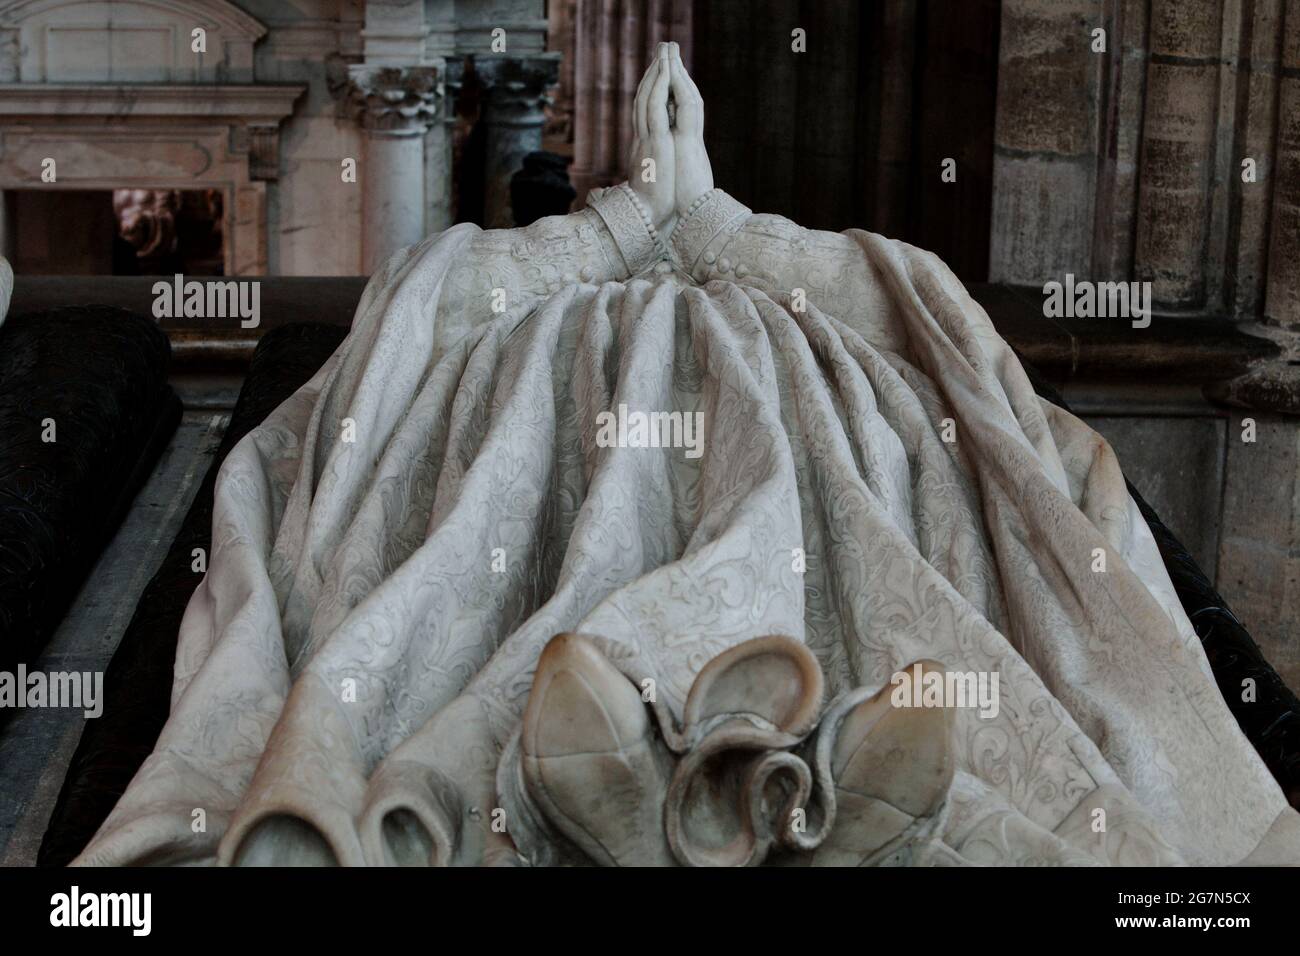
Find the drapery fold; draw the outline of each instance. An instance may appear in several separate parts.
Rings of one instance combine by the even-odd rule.
[[[566,281],[491,317],[467,322],[465,269],[478,269],[475,227],[460,226],[398,255],[368,285],[350,335],[324,369],[231,452],[217,485],[210,567],[183,620],[171,717],[155,750],[79,862],[334,862],[349,864],[518,862],[508,825],[522,811],[496,790],[498,766],[521,717],[540,649],[559,631],[593,633],[620,670],[654,680],[662,709],[677,716],[698,671],[721,652],[759,634],[788,633],[814,650],[832,695],[859,685],[881,686],[906,662],[929,657],[951,670],[999,674],[999,714],[957,713],[957,774],[943,837],[955,863],[1236,863],[1259,851],[1300,861],[1300,821],[1227,711],[1109,446],[1078,419],[1037,399],[1014,356],[952,274],[934,256],[869,233],[849,233],[875,297],[831,312],[739,277],[698,284],[676,273],[598,283]],[[602,447],[597,416],[616,407],[703,415],[703,456],[692,459],[680,448]],[[506,831],[490,825],[504,808]]]

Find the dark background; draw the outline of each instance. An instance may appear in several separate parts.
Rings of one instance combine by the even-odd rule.
[[[838,231],[855,226],[899,238],[938,253],[964,281],[983,281],[988,275],[1000,4],[997,0],[923,0],[915,5],[915,30],[888,20],[885,4],[850,2],[790,2],[786,0],[707,0],[694,6],[694,47],[709,54],[695,57],[694,75],[706,102],[706,139],[717,183],[757,211],[779,213],[808,227]],[[789,56],[790,30],[801,26],[813,40],[805,54]],[[957,160],[956,183],[944,183],[939,174],[944,157]]]

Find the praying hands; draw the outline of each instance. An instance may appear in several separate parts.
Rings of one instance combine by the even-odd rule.
[[[655,227],[664,238],[670,235],[677,221],[686,216],[697,199],[713,188],[713,174],[703,139],[703,102],[699,91],[684,68],[677,43],[659,43],[655,59],[644,74],[634,100],[633,117],[635,132],[628,170],[628,184],[649,213]]]

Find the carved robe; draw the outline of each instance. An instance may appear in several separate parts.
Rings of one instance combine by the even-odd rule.
[[[1229,714],[1107,442],[1075,417],[1037,398],[1012,352],[951,272],[934,255],[866,232],[822,233],[748,210],[717,189],[674,231],[669,249],[643,223],[621,186],[577,213],[502,232],[461,225],[397,254],[369,283],[348,338],[321,371],[233,450],[217,483],[211,563],[182,623],[170,719],[154,751],[79,862],[521,863],[497,779],[544,643],[563,630],[597,635],[618,667],[654,681],[660,703],[677,715],[695,674],[722,650],[760,634],[790,634],[813,649],[832,692],[884,683],[918,657],[1000,679],[997,715],[966,707],[956,715],[956,771],[942,837],[952,863],[1221,863],[1300,859],[1300,820]],[[596,443],[597,415],[618,408],[703,414],[703,452]]]

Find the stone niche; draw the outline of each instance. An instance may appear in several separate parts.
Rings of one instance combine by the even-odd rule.
[[[280,128],[305,86],[253,83],[253,45],[267,33],[263,25],[225,0],[115,0],[111,3],[68,0],[18,0],[0,7],[0,190],[156,188],[221,190],[224,196],[225,275],[249,275],[267,272],[267,181],[278,178]],[[205,31],[206,53],[192,52],[192,34],[197,27]],[[54,182],[41,178],[54,159]]]

